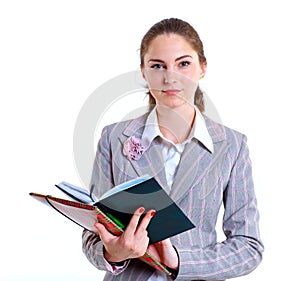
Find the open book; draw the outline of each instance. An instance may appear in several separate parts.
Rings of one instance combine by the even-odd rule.
[[[121,235],[129,222],[135,210],[140,207],[144,207],[146,212],[151,209],[156,210],[156,214],[151,220],[147,228],[150,243],[154,243],[173,236],[193,228],[194,225],[172,199],[168,195],[153,177],[145,176],[124,183],[113,188],[104,194],[98,199],[87,191],[81,188],[65,182],[56,185],[56,187],[73,199],[72,201],[47,195],[35,193],[30,193],[34,198],[52,207],[57,211],[71,220],[84,228],[97,233],[94,224],[97,220],[106,226],[106,227],[113,235]],[[164,265],[161,264],[147,252],[144,256],[139,258],[155,268],[163,271],[169,275],[171,274]]]

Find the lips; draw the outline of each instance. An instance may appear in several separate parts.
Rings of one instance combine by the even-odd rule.
[[[170,89],[166,90],[161,91],[167,95],[172,96],[176,95],[181,92],[181,90],[175,89]]]

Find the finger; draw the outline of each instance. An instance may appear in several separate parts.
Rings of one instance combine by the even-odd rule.
[[[135,232],[141,216],[144,212],[146,210],[142,207],[141,207],[135,211],[131,219],[124,232],[124,236],[127,237],[133,237],[133,236]]]
[[[155,215],[156,211],[154,210],[150,210],[150,212],[149,210],[143,219],[140,223],[137,229],[137,231],[145,231],[147,228],[153,216]]]

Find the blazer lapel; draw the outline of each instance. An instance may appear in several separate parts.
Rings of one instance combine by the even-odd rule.
[[[146,148],[145,152],[142,155],[140,159],[136,160],[128,159],[131,165],[137,176],[142,176],[146,174],[153,176],[164,189],[168,193],[170,193],[170,189],[167,184],[165,173],[165,169],[164,164],[163,157],[160,144],[158,140],[154,139],[150,146]],[[122,146],[130,136],[134,136],[141,139],[145,124],[147,115],[143,115],[143,116],[139,118],[132,121],[127,128],[123,131],[123,135],[119,138]]]
[[[174,201],[178,202],[185,194],[194,184],[194,182],[200,180],[204,176],[210,165],[212,157],[212,154],[205,148],[200,145],[197,140],[193,139],[190,143],[187,144],[183,153],[174,179],[173,184],[170,195]]]
[[[217,174],[213,177],[219,176],[224,159],[227,151],[225,131],[223,125],[218,124],[204,116],[208,130],[214,145],[214,152],[212,153],[203,146],[198,140],[194,139],[189,143],[187,144],[180,161],[174,180],[170,195],[175,202],[179,202],[187,193],[192,188],[197,185],[206,177],[212,178],[209,173]],[[205,191],[206,194],[209,191]],[[213,186],[210,187],[212,190]]]

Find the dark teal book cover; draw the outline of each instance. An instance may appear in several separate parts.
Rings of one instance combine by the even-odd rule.
[[[173,200],[169,196],[153,177],[142,182],[132,186],[125,190],[120,191],[101,200],[94,204],[96,206],[109,216],[117,219],[117,221],[126,227],[130,220],[134,211],[140,207],[144,207],[146,212],[153,209],[157,212],[151,220],[147,228],[149,239],[150,237],[150,243],[155,243],[183,232],[194,228],[195,226]]]

